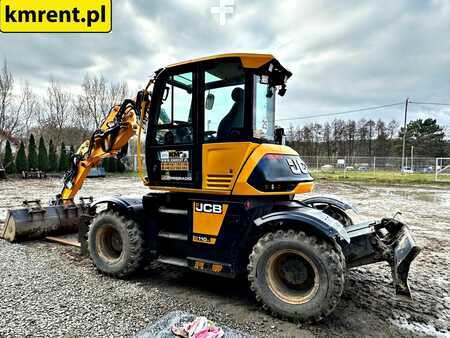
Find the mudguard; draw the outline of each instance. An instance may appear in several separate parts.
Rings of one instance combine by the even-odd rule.
[[[315,196],[300,201],[304,204],[323,211],[333,217],[339,220],[339,215],[345,219],[340,221],[344,224],[344,228],[354,224],[361,223],[362,219],[358,212],[350,203],[337,199],[333,197],[323,196]],[[326,211],[329,207],[336,210],[338,218],[336,218],[333,214]],[[324,204],[327,207],[323,208]]]
[[[300,201],[303,203],[309,205],[317,204],[318,203],[322,203],[332,205],[344,211],[351,210],[352,210],[357,213],[357,211],[353,206],[346,202],[332,197],[324,196],[315,196]]]
[[[136,214],[143,209],[142,197],[119,196],[121,197],[107,197],[95,200],[90,206],[91,210],[95,210],[99,206],[106,203],[109,207],[113,206],[121,212],[128,215]]]
[[[310,226],[314,228],[326,236],[332,238],[342,241],[342,240],[349,244],[350,242],[350,238],[347,232],[341,223],[319,210],[308,207],[304,207],[302,208],[298,208],[271,213],[258,218],[253,221],[257,226],[261,226],[266,223],[277,221],[286,221],[286,220],[298,222]]]

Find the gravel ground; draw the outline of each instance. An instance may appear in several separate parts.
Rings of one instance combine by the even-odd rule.
[[[450,326],[450,191],[435,188],[370,186],[319,183],[316,194],[335,194],[348,200],[358,207],[362,213],[372,217],[391,215],[402,209],[402,217],[410,226],[423,250],[411,267],[410,282],[415,302],[396,300],[391,282],[390,271],[385,263],[352,270],[341,302],[335,312],[324,322],[314,325],[301,325],[275,319],[266,314],[256,305],[248,291],[245,281],[233,281],[173,268],[160,266],[130,280],[115,280],[98,274],[90,261],[79,256],[77,249],[41,241],[13,244],[0,240],[0,337],[125,337],[132,336],[170,311],[180,310],[204,316],[235,329],[263,337],[276,336],[344,336],[348,337],[371,336],[449,336]],[[49,199],[59,188],[60,180],[51,179],[43,181],[0,180],[0,219],[4,217],[5,208],[18,206],[24,197],[24,186],[28,198]],[[146,192],[136,178],[116,178],[88,180],[80,195],[98,197],[124,191],[128,194],[141,194]]]

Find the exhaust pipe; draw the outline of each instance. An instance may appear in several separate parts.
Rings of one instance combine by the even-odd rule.
[[[82,198],[81,204],[61,205],[52,205],[44,207],[41,206],[40,200],[26,201],[23,202],[24,208],[12,209],[8,210],[5,222],[2,229],[0,229],[0,237],[11,242],[23,241],[24,240],[39,238],[49,235],[58,235],[77,232],[81,222],[82,215],[87,213],[89,209],[89,205],[85,204]]]

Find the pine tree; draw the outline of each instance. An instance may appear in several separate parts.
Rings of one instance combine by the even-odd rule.
[[[48,169],[50,172],[54,172],[58,171],[58,160],[56,150],[52,140],[50,140],[49,144],[48,165]]]
[[[26,171],[28,167],[28,165],[25,150],[25,146],[23,142],[21,142],[20,145],[19,149],[16,156],[16,168],[17,172],[21,173],[22,171]]]
[[[35,139],[33,134],[31,134],[29,139],[28,148],[28,169],[30,170],[39,168],[38,167],[38,157],[36,149],[36,144]]]
[[[61,150],[59,160],[59,170],[60,172],[64,172],[68,170],[70,165],[69,158],[68,154],[66,152],[65,145],[63,141],[61,144]]]
[[[113,158],[109,158],[108,165],[108,171],[111,172],[116,172],[117,170],[117,161],[116,159],[112,157]]]
[[[121,160],[117,160],[117,172],[122,173],[124,173],[126,169],[125,166]]]
[[[104,158],[102,162],[102,165],[105,170],[105,172],[109,172],[109,160],[111,159],[107,158]]]
[[[38,166],[39,170],[43,171],[47,171],[49,168],[48,158],[48,154],[46,149],[44,140],[42,136],[41,136],[39,141],[38,156]]]
[[[6,173],[7,174],[14,174],[15,172],[15,165],[11,147],[9,140],[8,139],[6,143],[5,150],[4,161],[3,161]]]

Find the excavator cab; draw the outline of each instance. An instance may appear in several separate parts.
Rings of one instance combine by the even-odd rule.
[[[231,184],[249,154],[257,144],[275,144],[280,141],[275,139],[275,101],[278,94],[285,94],[286,82],[291,75],[272,55],[235,55],[231,54],[186,62],[169,66],[157,72],[149,116],[146,145],[146,157],[150,187],[182,188],[209,192],[231,190]]]
[[[343,292],[348,268],[384,261],[390,265],[396,294],[410,298],[408,278],[410,264],[420,251],[406,225],[394,218],[362,221],[350,205],[334,198],[319,196],[302,199],[300,194],[313,191],[313,180],[307,167],[295,150],[283,144],[283,131],[275,125],[275,100],[286,93],[286,83],[291,75],[271,54],[226,54],[174,64],[158,70],[145,89],[138,94],[136,100],[127,100],[112,109],[100,126],[72,158],[72,169],[65,175],[63,191],[50,206],[42,207],[40,201],[27,201],[21,209],[9,210],[4,226],[0,230],[0,237],[13,241],[79,229],[79,239],[82,248],[86,249],[98,270],[108,275],[121,278],[131,275],[152,260],[197,271],[231,278],[245,274],[258,301],[274,315],[295,320],[316,321],[328,316],[337,305]],[[83,199],[78,204],[73,200],[91,167],[107,157],[124,155],[128,139],[137,134],[139,140],[145,121],[147,125],[145,147],[147,178],[140,172],[142,180],[150,189],[146,195],[136,198],[123,196],[105,197],[94,201]]]

